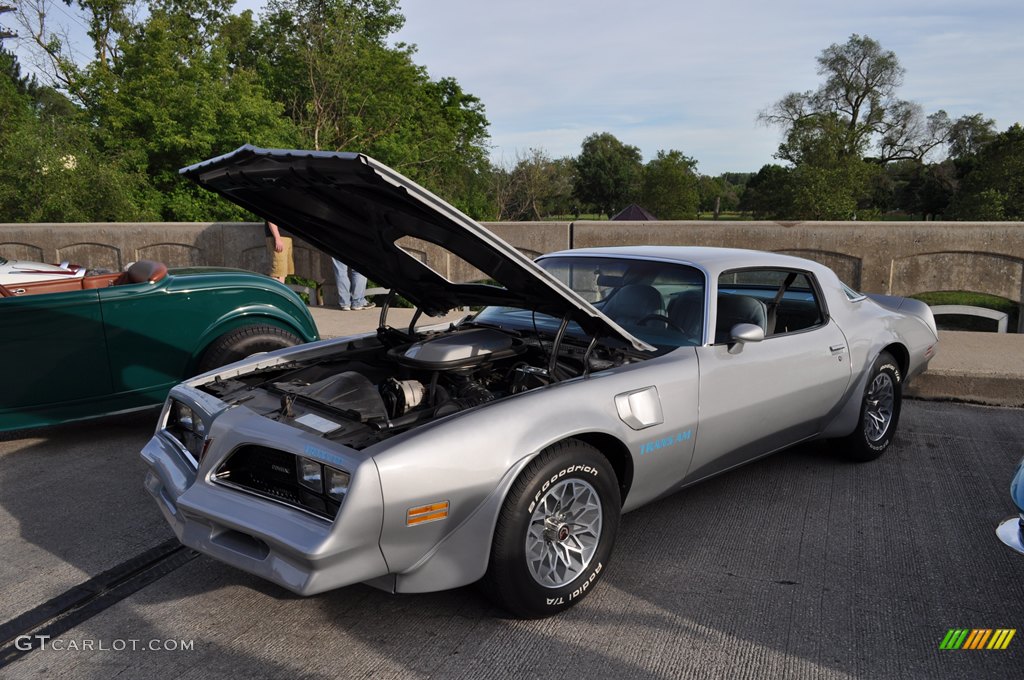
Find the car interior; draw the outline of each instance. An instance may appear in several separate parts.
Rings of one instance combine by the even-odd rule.
[[[825,317],[814,285],[809,274],[801,272],[790,272],[779,270],[748,270],[723,274],[719,281],[718,318],[716,325],[716,343],[727,343],[731,341],[731,328],[738,323],[749,323],[760,326],[768,338],[813,328],[824,323]]]
[[[731,330],[735,325],[743,323],[757,325],[764,331],[767,326],[767,307],[765,303],[758,299],[751,296],[719,292],[717,299],[717,317],[715,339],[716,344],[732,342]]]
[[[130,284],[147,283],[154,283],[164,278],[168,271],[165,264],[151,260],[139,260],[131,265],[123,272],[100,274],[69,280],[65,279],[24,284],[11,288],[0,285],[0,298],[16,297],[103,288]]]

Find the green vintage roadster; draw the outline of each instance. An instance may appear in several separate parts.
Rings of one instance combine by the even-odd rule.
[[[142,259],[124,272],[0,287],[0,354],[3,366],[3,388],[0,392],[0,431],[55,424],[161,405],[171,387],[186,378],[254,354],[318,339],[317,329],[307,308],[294,292],[271,278],[241,270],[210,268],[169,269],[162,263]]]

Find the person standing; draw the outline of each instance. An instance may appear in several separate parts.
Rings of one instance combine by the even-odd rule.
[[[339,298],[340,310],[359,310],[368,308],[372,306],[365,298],[365,293],[367,278],[346,264],[336,259],[332,258]]]
[[[287,276],[295,274],[292,245],[292,239],[281,235],[279,228],[275,223],[265,221],[265,233],[269,252],[271,256],[271,270],[269,275],[283,284]]]

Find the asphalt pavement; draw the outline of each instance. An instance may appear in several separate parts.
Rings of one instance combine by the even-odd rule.
[[[1005,548],[994,536],[994,525],[1012,512],[1007,485],[1023,450],[1024,410],[908,400],[895,443],[879,461],[855,465],[836,458],[828,443],[801,446],[720,476],[624,516],[606,579],[579,606],[556,618],[523,622],[504,618],[472,587],[432,594],[394,596],[360,585],[304,599],[217,562],[181,549],[154,572],[136,557],[164,552],[172,535],[142,485],[143,467],[137,453],[154,428],[151,414],[0,436],[0,632],[51,633],[45,647],[22,653],[9,640],[0,644],[0,676],[15,678],[623,678],[1017,678],[1024,658],[1024,630],[1002,651],[945,651],[938,646],[950,628],[1024,628],[1024,557]],[[84,593],[96,599],[83,613],[53,617],[57,606]],[[131,570],[149,575],[134,584]]]

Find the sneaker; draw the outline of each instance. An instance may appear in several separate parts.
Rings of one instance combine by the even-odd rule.
[[[353,310],[361,310],[368,309],[374,306],[371,303],[367,302],[362,304],[353,304],[351,308]]]
[[[339,308],[342,311],[348,311],[352,308],[348,305],[340,305]]]

